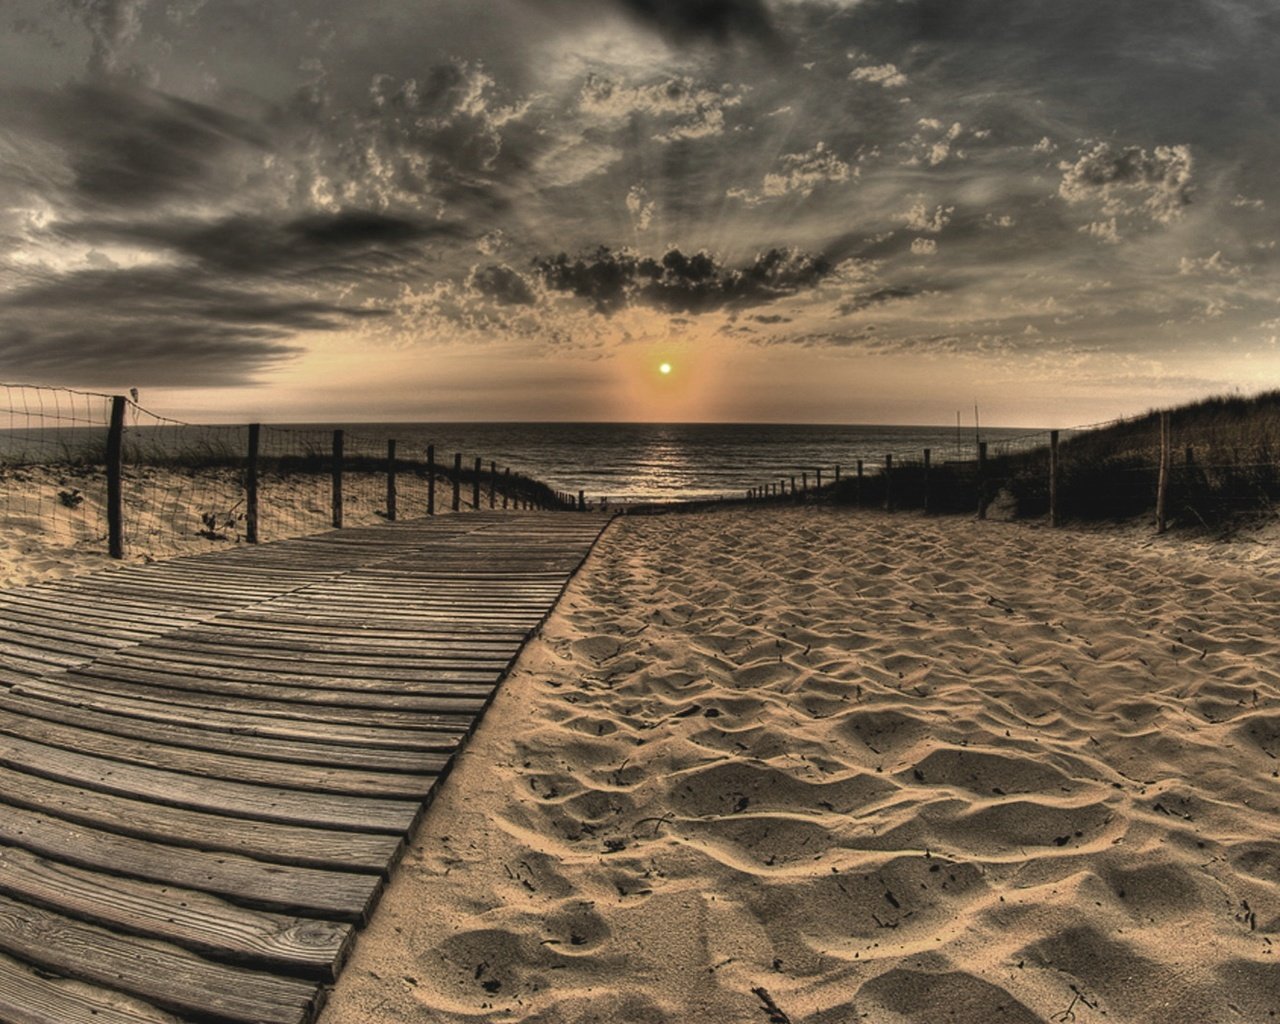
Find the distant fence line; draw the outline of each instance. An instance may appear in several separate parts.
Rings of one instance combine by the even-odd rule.
[[[922,448],[918,456],[904,458],[901,452],[851,460],[850,464],[813,468],[812,485],[809,470],[775,477],[746,490],[740,501],[776,503],[820,498],[843,504],[892,510],[912,508],[931,513],[967,513],[984,520],[996,505],[1003,516],[1042,517],[1054,528],[1069,520],[1118,519],[1150,514],[1156,533],[1164,533],[1175,519],[1207,525],[1238,513],[1269,509],[1280,495],[1280,436],[1268,430],[1209,429],[1195,422],[1181,428],[1174,413],[1166,412],[1067,429],[1031,432],[995,443],[977,442],[976,458],[936,461],[932,448]]]
[[[585,496],[565,493],[490,459],[437,456],[434,445],[411,451],[386,434],[249,424],[229,426],[191,424],[150,413],[128,397],[25,384],[1,384],[7,399],[0,420],[0,495],[11,530],[25,535],[52,531],[68,544],[105,542],[111,557],[193,549],[200,542],[241,541],[251,543],[400,518],[487,509],[571,510],[585,506]]]

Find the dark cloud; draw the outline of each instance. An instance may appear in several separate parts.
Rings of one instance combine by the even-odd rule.
[[[212,222],[185,220],[145,222],[83,222],[58,225],[61,234],[98,243],[109,241],[138,244],[170,250],[198,262],[207,270],[225,274],[291,278],[321,274],[349,278],[381,273],[394,264],[413,255],[418,244],[433,239],[456,239],[463,234],[458,224],[398,217],[367,211],[349,211],[332,214],[318,213],[283,221],[237,215]]]
[[[175,268],[123,270],[88,270],[67,275],[17,291],[0,300],[0,361],[14,371],[44,380],[128,382],[153,385],[234,384],[247,382],[257,370],[300,351],[287,341],[297,331],[331,331],[383,313],[293,297],[261,294],[241,288],[193,281],[189,273]]]
[[[225,159],[236,150],[249,149],[259,154],[268,147],[264,132],[256,124],[218,109],[141,87],[102,82],[91,84],[72,84],[54,93],[30,92],[4,97],[5,118],[65,150],[72,194],[83,205],[137,210],[170,199],[195,199],[211,192],[232,190],[238,173]]]
[[[536,303],[536,297],[529,284],[521,274],[506,265],[491,265],[474,271],[471,280],[472,287],[482,294],[504,305],[517,305],[530,306]]]
[[[922,293],[920,289],[909,285],[895,285],[878,288],[872,291],[851,296],[841,301],[837,310],[843,315],[848,315],[901,299],[909,298]]]
[[[616,4],[637,20],[656,29],[677,42],[704,38],[722,45],[737,37],[743,37],[772,46],[779,44],[778,32],[763,0],[613,0]]]
[[[647,305],[674,312],[703,312],[719,308],[759,305],[817,286],[834,268],[824,257],[792,249],[773,248],[757,256],[753,262],[743,268],[726,268],[704,250],[690,255],[673,248],[659,259],[643,257],[631,251],[600,247],[593,253],[573,259],[564,254],[535,260],[535,268],[550,289],[571,293],[590,302],[598,312],[610,315],[629,305]]]

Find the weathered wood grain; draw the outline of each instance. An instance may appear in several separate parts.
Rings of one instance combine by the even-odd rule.
[[[564,515],[479,513],[324,534],[111,570],[0,593],[0,736],[0,1021],[16,1024],[305,1024],[350,947],[354,925],[364,921],[450,758],[465,740],[528,636],[541,624],[608,520]]]

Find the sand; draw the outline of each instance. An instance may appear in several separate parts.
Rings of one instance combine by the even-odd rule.
[[[125,557],[122,564],[108,557],[105,473],[100,469],[35,466],[0,469],[0,586],[19,586],[119,565],[219,550],[247,542],[241,474],[233,470],[186,471],[145,467],[129,469],[124,485]],[[264,474],[260,490],[260,537],[265,541],[320,532],[330,527],[332,512],[331,482],[328,476],[296,474],[285,477]],[[347,473],[344,480],[344,523],[352,527],[385,522],[386,490],[384,474]],[[426,481],[405,474],[400,481],[399,510],[402,516],[422,515],[427,503]],[[451,513],[451,484],[436,480],[436,514]],[[470,510],[471,488],[463,486],[460,505],[463,511]],[[482,492],[482,506],[487,503],[487,490]]]
[[[490,1021],[742,1024],[746,1022],[1262,1022],[1280,1016],[1275,934],[1280,926],[1280,558],[1275,545],[1190,544],[1130,530],[1089,532],[824,509],[749,510],[616,521],[517,666],[435,802],[332,994],[322,1024]]]

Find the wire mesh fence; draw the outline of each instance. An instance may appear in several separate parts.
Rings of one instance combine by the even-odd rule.
[[[0,425],[0,506],[7,545],[21,557],[58,559],[58,551],[152,557],[311,534],[338,527],[488,508],[561,509],[573,507],[569,497],[509,468],[457,456],[464,469],[455,472],[453,453],[437,462],[433,450],[396,449],[394,438],[381,433],[298,427],[193,424],[157,415],[122,397],[35,385],[1,384],[6,398]]]
[[[107,534],[105,470],[106,435],[112,396],[22,384],[3,384],[5,398],[0,431],[0,505],[10,542],[23,554],[39,558],[50,537],[59,547],[104,548]]]

